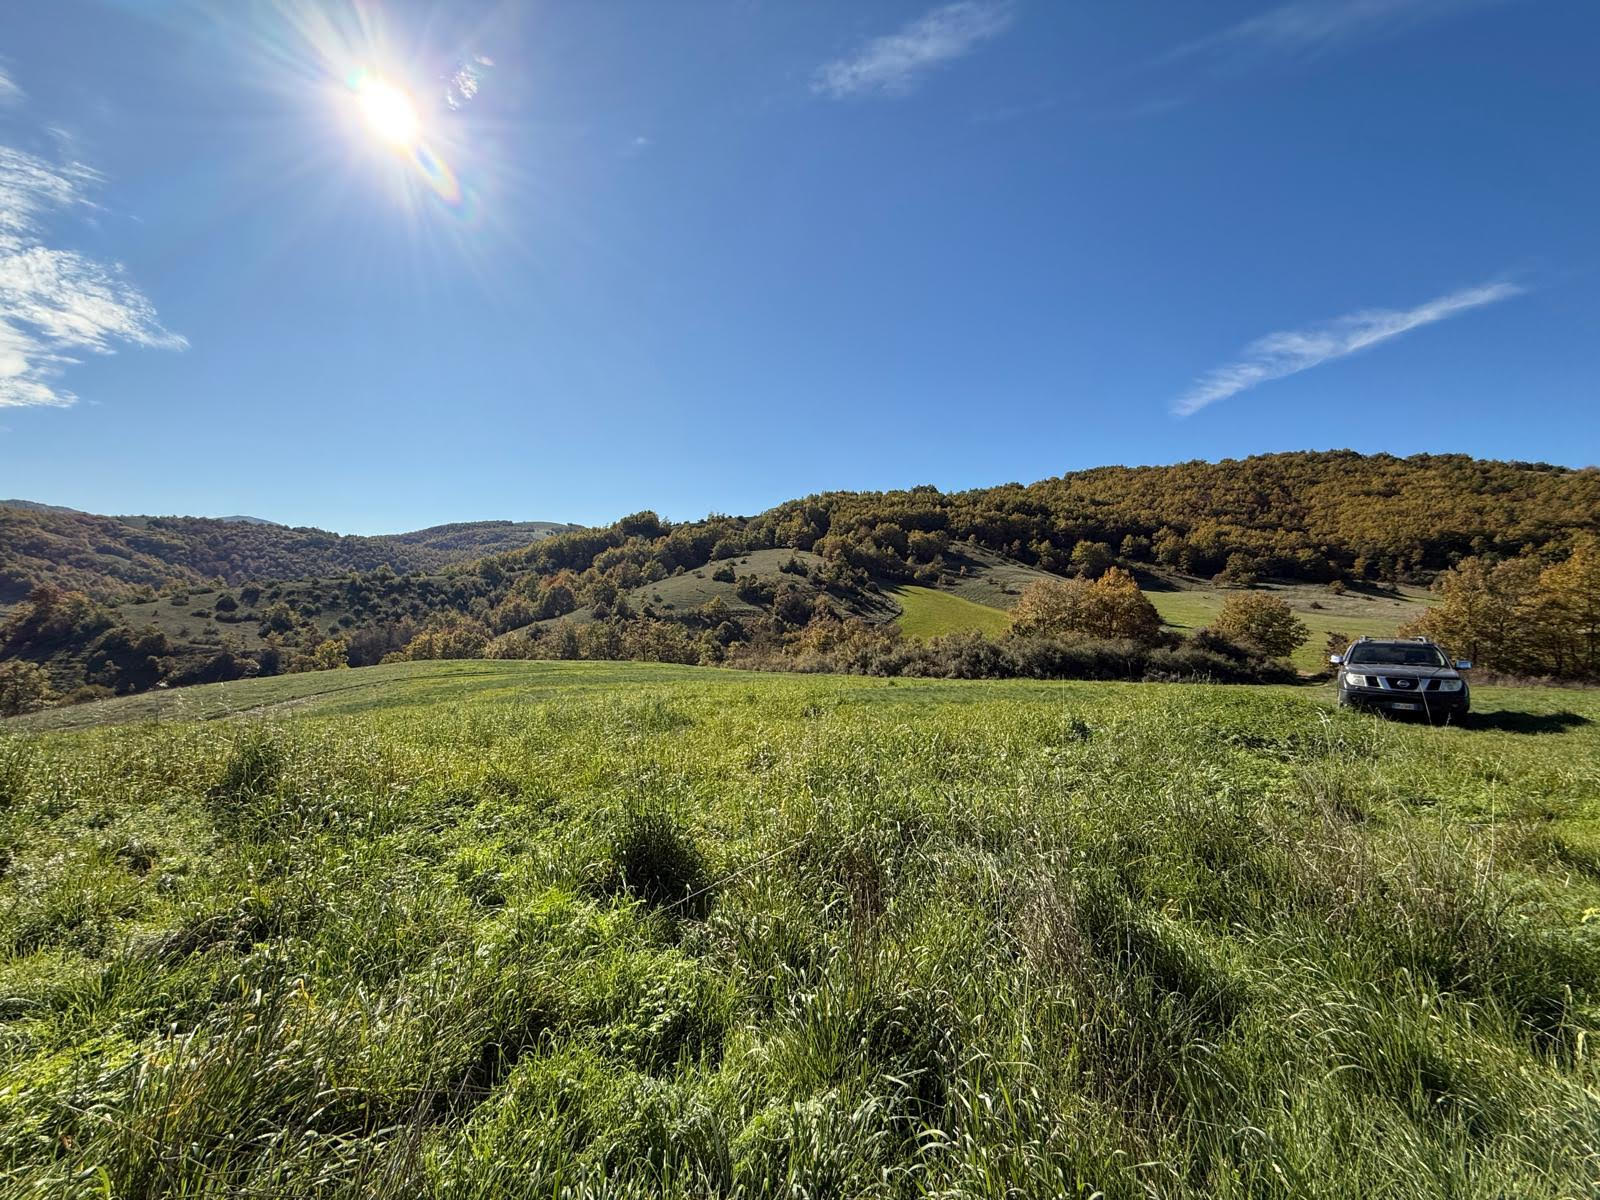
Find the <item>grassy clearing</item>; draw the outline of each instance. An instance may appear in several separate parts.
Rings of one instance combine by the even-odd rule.
[[[1593,1058],[1600,948],[1600,697],[1593,692],[1481,690],[1475,727],[1430,730],[1330,710],[1321,690],[777,677],[627,664],[417,663],[148,697],[78,710],[92,718],[153,721],[0,737],[0,1195],[257,1196],[1589,1196],[1600,1186],[1600,1072]]]
[[[946,592],[926,587],[908,585],[893,589],[891,594],[903,610],[898,622],[906,636],[923,639],[959,632],[977,632],[997,637],[1009,630],[1011,619],[1007,612]]]
[[[1353,636],[1391,636],[1400,625],[1422,614],[1428,602],[1428,594],[1411,588],[1398,597],[1353,593],[1337,595],[1314,585],[1271,585],[1265,589],[1287,602],[1312,633],[1309,640],[1292,654],[1290,662],[1301,671],[1319,671],[1326,668],[1325,644],[1328,633],[1336,631]],[[1209,624],[1231,593],[1227,588],[1197,587],[1178,590],[1145,590],[1167,626],[1187,633]]]

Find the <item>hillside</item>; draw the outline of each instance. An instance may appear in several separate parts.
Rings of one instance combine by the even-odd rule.
[[[110,517],[8,500],[0,504],[0,605],[14,603],[40,583],[81,591],[99,600],[123,599],[145,589],[203,586],[216,580],[235,586],[251,580],[282,581],[388,567],[398,572],[432,571],[489,554],[505,552],[574,526],[545,522],[488,521],[436,527],[398,535],[374,537],[340,535],[313,528],[291,528],[254,518]]]
[[[0,547],[12,600],[41,580],[71,590],[39,611],[17,611],[0,644],[0,656],[40,663],[58,694],[89,687],[123,691],[333,665],[369,665],[387,657],[642,658],[685,663],[806,664],[805,669],[980,674],[1000,669],[982,646],[930,648],[922,659],[891,644],[896,629],[918,642],[969,631],[1003,638],[1009,610],[1029,582],[1123,567],[1140,579],[1169,630],[1160,663],[1113,655],[1069,668],[1110,677],[1268,678],[1260,665],[1217,660],[1228,648],[1193,641],[1233,589],[1255,586],[1286,599],[1313,634],[1293,660],[1302,671],[1318,667],[1328,634],[1389,633],[1424,612],[1426,583],[1470,554],[1532,570],[1561,560],[1600,527],[1600,472],[1439,456],[1403,459],[1333,451],[1153,468],[1102,468],[1044,481],[947,495],[929,487],[886,493],[827,493],[783,504],[760,515],[671,523],[644,511],[597,530],[481,521],[374,539],[189,518],[120,518],[0,508]],[[1056,651],[1026,646],[1005,671],[1054,675],[1070,671]]]
[[[811,678],[631,663],[414,662],[160,692],[36,715],[0,735],[0,956],[8,1077],[0,1096],[0,1190],[18,1195],[489,1196],[661,1197],[837,1195],[1212,1196],[1589,1196],[1597,1179],[1600,1009],[1600,706],[1593,692],[1483,688],[1471,727],[1438,729],[1342,713],[1309,689]]]

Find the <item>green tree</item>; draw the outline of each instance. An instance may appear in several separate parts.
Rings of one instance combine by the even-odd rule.
[[[37,711],[47,706],[53,698],[48,675],[38,664],[20,660],[0,663],[0,716],[14,716]]]
[[[349,645],[343,638],[328,638],[319,643],[313,650],[310,656],[312,670],[327,670],[348,668]]]
[[[294,628],[295,622],[295,615],[288,605],[280,601],[272,605],[264,615],[260,630],[261,636],[265,637],[270,633],[284,633]]]
[[[574,611],[577,605],[573,589],[567,582],[558,579],[542,590],[540,597],[539,614],[542,619],[546,619],[565,615]]]
[[[1264,592],[1251,592],[1228,596],[1211,627],[1213,631],[1231,640],[1251,645],[1273,658],[1285,658],[1308,639],[1310,631],[1283,600]]]
[[[401,657],[413,660],[437,660],[478,658],[490,640],[490,631],[480,623],[459,614],[448,614],[433,618],[428,627],[416,635],[406,647]]]
[[[1233,586],[1248,586],[1257,582],[1259,575],[1256,564],[1249,556],[1238,552],[1230,554],[1223,569],[1216,578],[1218,582]]]
[[[1105,542],[1093,541],[1079,541],[1073,548],[1070,561],[1073,569],[1080,576],[1091,579],[1099,578],[1113,563],[1113,556],[1109,545]]]

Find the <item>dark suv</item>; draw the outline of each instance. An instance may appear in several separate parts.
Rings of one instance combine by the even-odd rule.
[[[1451,662],[1438,646],[1425,639],[1380,639],[1363,637],[1351,643],[1343,655],[1330,655],[1330,662],[1337,666],[1338,701],[1341,707],[1363,707],[1389,712],[1415,713],[1433,719],[1459,718],[1469,712],[1470,696],[1468,685],[1458,672],[1471,668],[1470,661]]]

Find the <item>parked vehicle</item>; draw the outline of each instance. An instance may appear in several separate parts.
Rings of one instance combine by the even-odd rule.
[[[1425,716],[1432,720],[1464,717],[1470,707],[1470,688],[1460,673],[1471,668],[1470,661],[1460,660],[1452,662],[1440,647],[1424,638],[1386,639],[1362,637],[1351,643],[1342,655],[1330,655],[1330,660],[1337,668],[1338,705]]]

